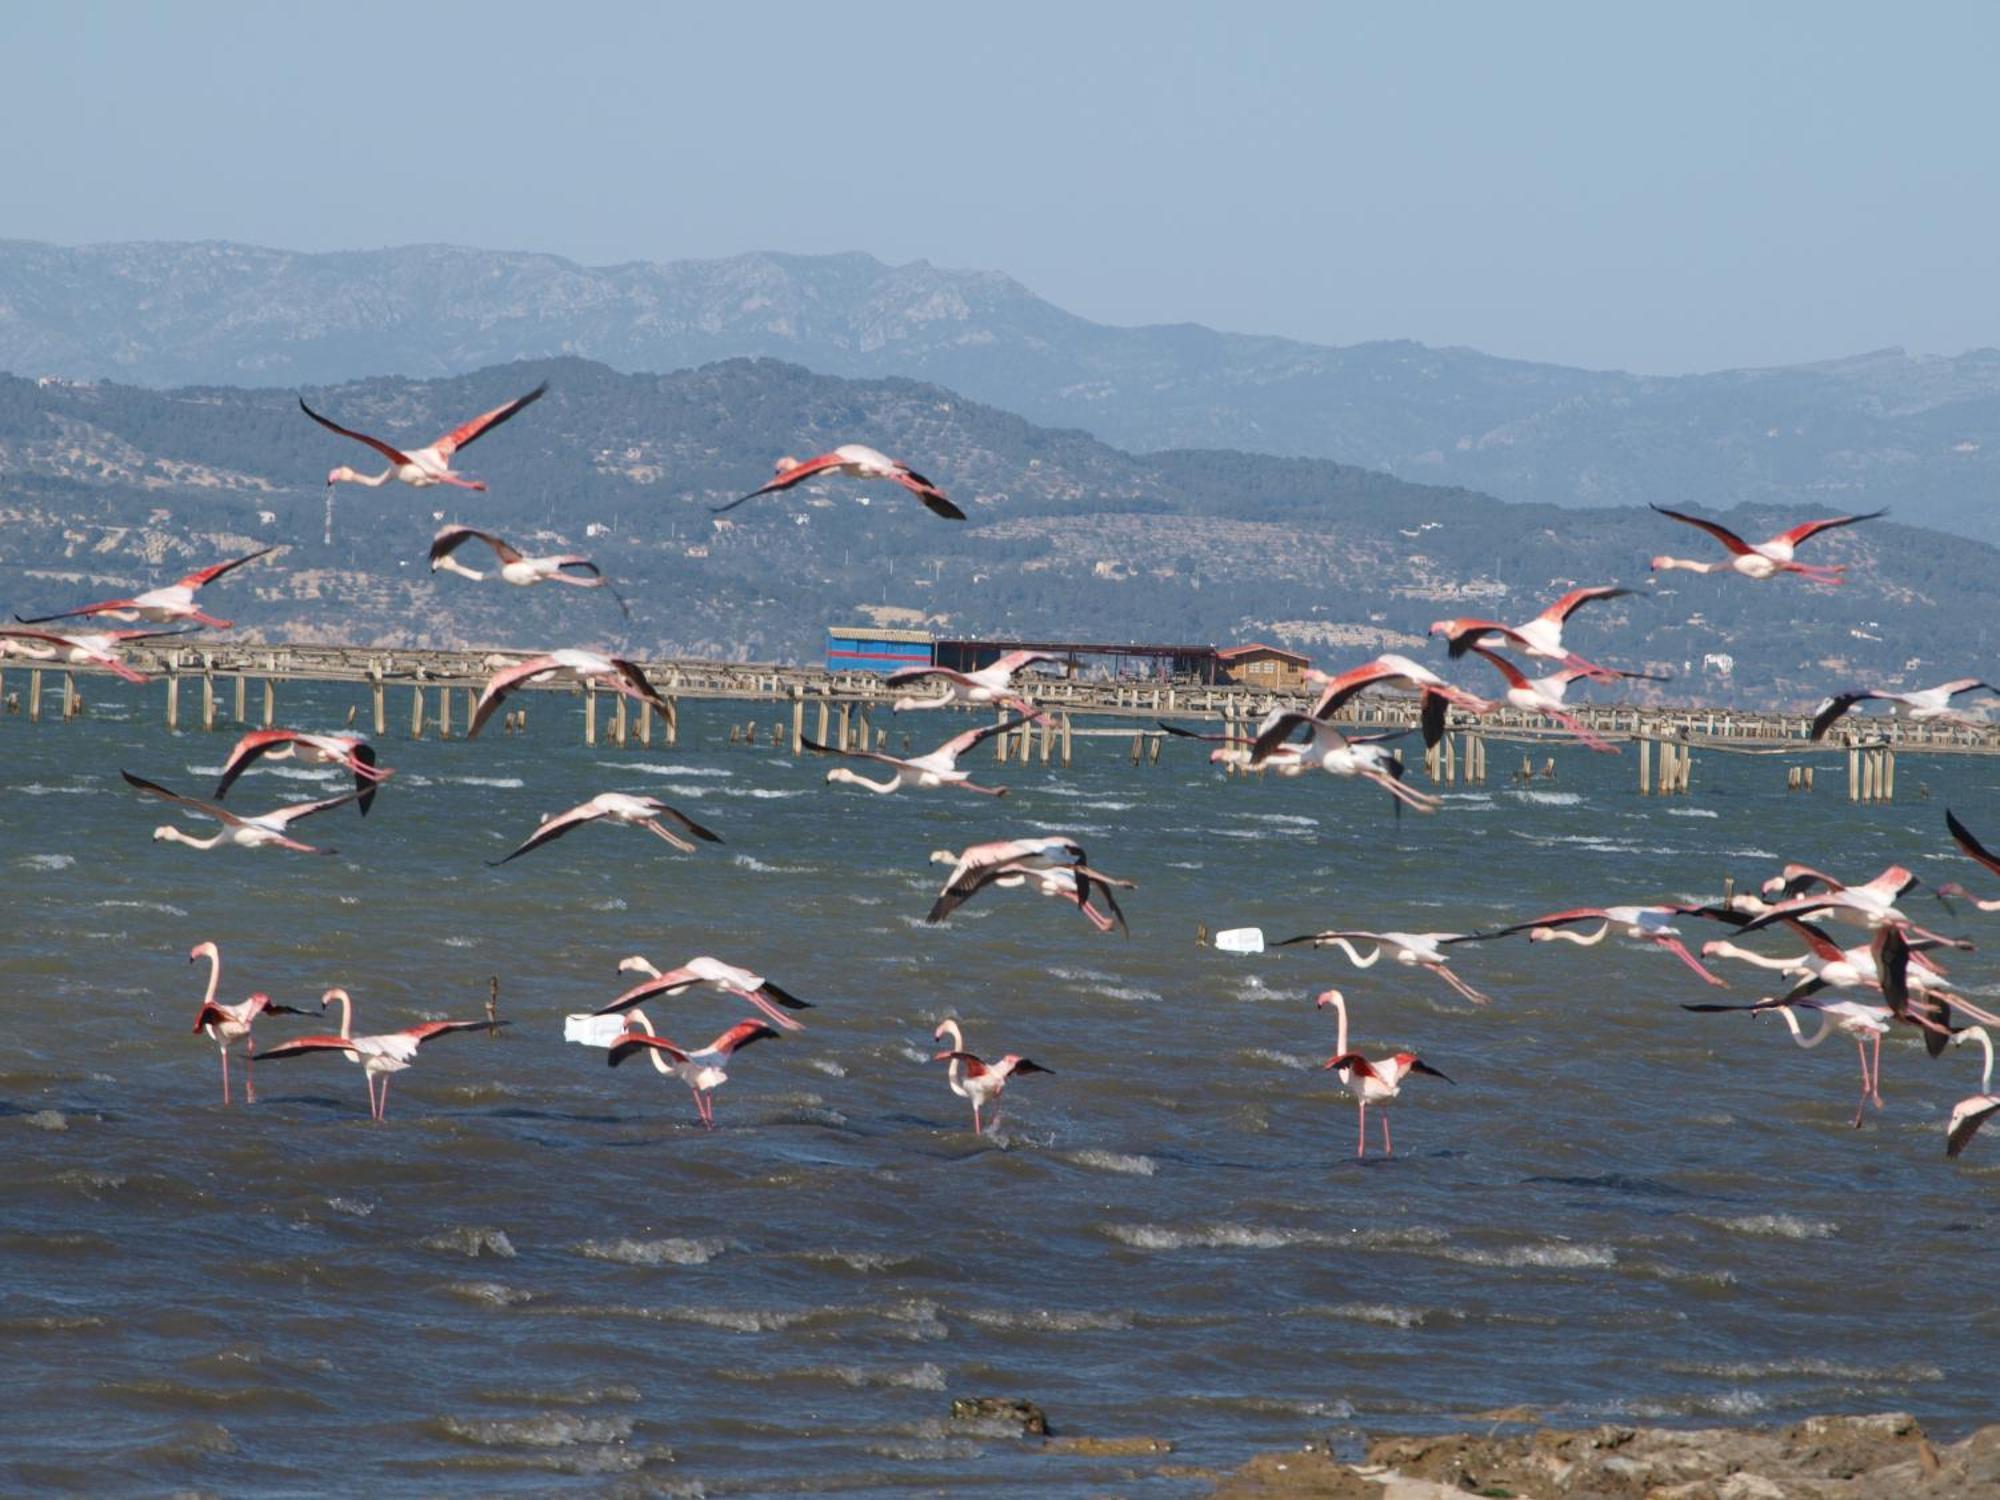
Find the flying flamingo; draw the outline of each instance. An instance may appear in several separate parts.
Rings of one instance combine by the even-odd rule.
[[[351,1036],[352,1001],[345,989],[331,988],[323,994],[321,1007],[337,1000],[342,1006],[342,1023],[339,1035],[318,1035],[296,1038],[264,1052],[267,1061],[322,1051],[337,1051],[363,1067],[369,1093],[372,1120],[384,1121],[390,1076],[411,1066],[422,1043],[438,1035],[476,1029],[494,1029],[511,1024],[505,1021],[477,1020],[449,1020],[426,1022],[393,1032],[357,1037]]]
[[[932,1061],[948,1060],[947,1081],[953,1093],[971,1102],[976,1135],[983,1134],[982,1108],[998,1101],[1011,1077],[1031,1073],[1049,1073],[1053,1071],[1011,1052],[990,1065],[964,1049],[963,1035],[957,1022],[948,1018],[934,1029],[934,1040],[949,1040],[950,1048],[935,1054]]]
[[[662,972],[642,955],[631,955],[619,962],[619,972],[638,972],[650,977],[592,1013],[600,1016],[625,1011],[656,996],[678,996],[704,984],[747,1001],[781,1029],[799,1031],[803,1026],[784,1012],[815,1008],[794,996],[761,975],[710,956],[695,956],[673,970]]]
[[[353,774],[359,812],[366,816],[380,782],[395,773],[391,769],[378,766],[374,749],[359,736],[351,734],[315,734],[280,728],[247,731],[235,744],[225,762],[213,796],[219,802],[240,775],[260,759],[287,760],[309,765],[342,765]]]
[[[1817,710],[1811,726],[1810,739],[1820,740],[1834,723],[1863,701],[1886,701],[1903,705],[1909,710],[1908,719],[1920,723],[1938,721],[1973,729],[1988,728],[1987,722],[1952,713],[1950,700],[1975,690],[2000,695],[2000,690],[1978,678],[1966,677],[1946,682],[1929,688],[1900,693],[1880,690],[1864,690],[1840,694],[1824,700]]]
[[[584,824],[599,820],[644,828],[684,852],[694,852],[697,846],[666,827],[661,819],[670,819],[695,838],[709,842],[722,843],[719,836],[656,797],[606,791],[562,813],[545,817],[535,832],[503,858],[487,864],[497,867]]]
[[[1711,985],[1727,988],[1727,983],[1705,968],[1681,942],[1673,918],[1685,915],[1716,915],[1718,908],[1670,905],[1622,905],[1600,908],[1581,908],[1549,914],[1474,936],[1483,941],[1527,930],[1531,942],[1563,941],[1582,946],[1596,946],[1615,928],[1628,939],[1653,943],[1671,953]],[[1596,921],[1600,926],[1588,936],[1569,930],[1574,925]]]
[[[559,673],[569,673],[576,681],[595,680],[624,696],[646,703],[664,712],[669,708],[637,665],[625,659],[579,649],[564,648],[499,669],[484,687],[467,732],[468,740],[476,736],[509,693],[528,683],[546,682]]]
[[[765,1038],[777,1039],[780,1033],[759,1020],[738,1021],[703,1048],[689,1052],[655,1033],[643,1010],[629,1011],[625,1033],[611,1047],[606,1061],[614,1068],[637,1051],[645,1050],[659,1073],[677,1075],[692,1091],[701,1123],[708,1129],[714,1129],[712,1091],[728,1080],[726,1065],[735,1052]]]
[[[171,825],[161,825],[154,830],[153,840],[177,842],[203,851],[225,846],[245,848],[278,847],[298,852],[326,856],[337,854],[335,849],[314,847],[292,839],[285,831],[293,822],[356,800],[360,794],[352,791],[336,797],[284,807],[253,817],[242,817],[218,805],[182,795],[121,770],[126,782],[142,793],[187,807],[224,825],[216,834],[204,840],[190,835]]]
[[[1290,767],[1320,770],[1337,777],[1360,777],[1386,789],[1397,803],[1425,813],[1436,812],[1442,800],[1403,785],[1404,766],[1399,754],[1385,745],[1407,733],[1407,729],[1372,735],[1345,735],[1326,720],[1295,712],[1280,712],[1260,731],[1248,763],[1253,770],[1271,763],[1284,774],[1299,774]],[[1280,754],[1291,734],[1303,726],[1311,735],[1303,748],[1290,757]],[[1230,746],[1211,753],[1211,761],[1228,758]]]
[[[1442,932],[1413,933],[1330,930],[1278,940],[1273,947],[1310,943],[1314,948],[1339,947],[1357,968],[1366,969],[1385,957],[1405,967],[1421,967],[1434,974],[1475,1005],[1488,1003],[1490,998],[1470,987],[1449,969],[1444,947],[1459,942],[1477,940],[1477,934]],[[1365,958],[1355,945],[1372,945]]]
[[[344,465],[328,473],[327,486],[346,481],[374,489],[393,479],[419,488],[443,483],[479,492],[488,488],[483,481],[469,480],[452,470],[450,461],[456,452],[542,397],[549,387],[545,381],[529,393],[466,422],[427,446],[406,452],[372,436],[343,427],[316,412],[300,398],[300,408],[313,420],[334,433],[362,442],[389,460],[390,467],[377,476],[365,476]]]
[[[957,853],[941,849],[931,853],[931,863],[951,865],[951,872],[924,921],[930,924],[942,923],[956,909],[988,886],[1011,889],[1028,886],[1040,893],[1073,902],[1098,930],[1108,932],[1114,923],[1124,928],[1124,917],[1111,892],[1113,887],[1135,889],[1135,883],[1104,874],[1090,867],[1083,847],[1067,836],[1053,835],[992,842],[970,846]],[[1111,911],[1108,917],[1095,911],[1092,898],[1100,891]]]
[[[1990,872],[2000,876],[2000,858],[1987,849],[1948,808],[1946,818],[1948,828],[1954,840],[1963,852]],[[1955,897],[1966,900],[1982,913],[2000,910],[2000,899],[1980,899],[1956,881],[1937,887],[1936,894],[1941,898]]]
[[[274,1013],[303,1015],[311,1012],[271,1002],[267,994],[257,992],[241,1002],[223,1004],[216,1001],[220,970],[219,948],[213,941],[206,941],[193,947],[188,958],[191,963],[207,958],[211,966],[207,989],[191,1030],[205,1034],[218,1045],[222,1071],[222,1104],[230,1105],[229,1044],[240,1038],[245,1041],[245,1103],[255,1104],[254,1079],[255,1046],[251,1028],[259,1015]]]
[[[1979,1093],[1960,1100],[1953,1107],[1947,1126],[1947,1158],[1954,1158],[1961,1154],[1987,1118],[2000,1108],[2000,1096],[1992,1093],[1992,1076],[1994,1065],[1994,1051],[1990,1036],[1982,1026],[1970,1026],[1954,1034],[1953,1045],[1962,1045],[1975,1040],[1983,1050],[1985,1061]]]
[[[0,655],[10,654],[41,661],[59,660],[71,665],[104,667],[129,682],[142,686],[151,680],[129,667],[118,653],[121,647],[137,641],[190,634],[186,631],[121,630],[58,633],[34,629],[11,628],[0,630]]]
[[[965,520],[965,514],[934,483],[876,450],[859,444],[848,444],[802,462],[788,456],[776,461],[774,478],[759,489],[719,507],[711,507],[713,513],[721,514],[759,496],[788,489],[817,474],[836,473],[863,480],[885,480],[899,485],[916,495],[931,512],[948,520]]]
[[[939,666],[915,666],[891,672],[882,680],[889,688],[937,678],[943,694],[935,698],[899,697],[892,703],[892,712],[943,707],[958,704],[973,706],[997,703],[1028,715],[1036,712],[1034,704],[1014,691],[1014,677],[1034,663],[1063,661],[1060,655],[1048,652],[1025,650],[1005,653],[987,666],[966,673]]]
[[[1475,645],[1470,649],[1495,668],[1506,682],[1505,699],[1511,706],[1549,718],[1568,729],[1586,746],[1595,751],[1618,753],[1615,747],[1605,741],[1569,713],[1564,702],[1567,687],[1579,678],[1596,677],[1598,673],[1578,667],[1566,667],[1542,678],[1530,679],[1507,659],[1481,646]],[[1665,677],[1639,672],[1613,671],[1615,678],[1660,681]]]
[[[1653,504],[1655,512],[1705,531],[1724,545],[1731,555],[1727,558],[1703,563],[1661,555],[1651,560],[1652,571],[1684,570],[1700,573],[1731,571],[1754,580],[1766,580],[1782,572],[1802,574],[1814,583],[1842,584],[1845,564],[1828,566],[1798,564],[1793,560],[1795,547],[1821,532],[1870,520],[1886,514],[1886,510],[1806,522],[1754,546],[1718,523]]]
[[[1454,618],[1433,622],[1428,633],[1446,637],[1449,656],[1457,660],[1475,643],[1497,645],[1501,642],[1484,638],[1495,635],[1513,643],[1527,655],[1555,660],[1602,680],[1613,680],[1618,674],[1589,662],[1568,651],[1562,643],[1563,628],[1570,617],[1587,603],[1632,595],[1634,590],[1612,586],[1578,588],[1565,594],[1534,619],[1516,628],[1493,621],[1470,618]]]
[[[1410,1052],[1400,1052],[1379,1062],[1372,1062],[1360,1054],[1348,1050],[1348,1015],[1342,991],[1330,988],[1316,997],[1316,1005],[1322,1009],[1332,1006],[1337,1012],[1337,1040],[1334,1054],[1323,1067],[1335,1071],[1341,1084],[1354,1094],[1358,1105],[1357,1157],[1365,1157],[1365,1126],[1367,1110],[1372,1103],[1381,1111],[1384,1154],[1393,1154],[1387,1109],[1398,1096],[1403,1080],[1413,1073],[1437,1077],[1450,1084],[1454,1081]]]
[[[1434,747],[1442,740],[1450,707],[1456,706],[1476,716],[1490,713],[1494,703],[1450,684],[1429,669],[1404,656],[1390,653],[1334,676],[1317,669],[1307,669],[1304,680],[1323,689],[1310,714],[1312,718],[1329,719],[1352,698],[1372,687],[1401,687],[1420,694],[1420,720],[1426,749]]]
[[[1811,1049],[1825,1040],[1836,1029],[1856,1041],[1860,1064],[1861,1091],[1852,1125],[1861,1127],[1864,1107],[1871,1103],[1879,1110],[1883,1107],[1879,1089],[1880,1043],[1895,1018],[1889,1007],[1859,1001],[1779,998],[1761,1000],[1751,1005],[1683,1004],[1682,1009],[1697,1012],[1745,1011],[1757,1016],[1774,1010],[1783,1018],[1798,1046]],[[1819,1012],[1820,1026],[1808,1036],[1794,1013],[1800,1008]],[[1869,1043],[1873,1042],[1873,1062],[1871,1067]]]
[[[213,629],[230,629],[234,622],[208,615],[195,606],[195,592],[236,568],[272,552],[275,548],[265,547],[240,557],[190,572],[174,583],[126,598],[108,600],[41,617],[14,617],[23,624],[36,624],[82,616],[101,616],[126,622],[143,621],[158,623],[185,621]]]
[[[907,787],[927,790],[946,786],[996,797],[1006,795],[1006,788],[992,788],[974,784],[969,778],[972,773],[958,769],[958,759],[989,738],[1034,722],[1041,717],[1039,712],[1003,720],[958,734],[926,754],[905,759],[870,750],[843,750],[803,737],[799,743],[813,752],[884,764],[893,770],[889,778],[879,782],[841,766],[826,772],[825,782],[852,784],[880,794],[891,794]]]
[[[629,618],[629,609],[622,597],[610,588],[599,567],[589,558],[574,554],[527,556],[497,535],[465,525],[447,523],[434,536],[428,556],[431,571],[448,570],[474,581],[483,581],[488,574],[465,566],[453,555],[464,543],[475,539],[490,547],[500,563],[498,575],[503,582],[519,586],[530,586],[548,581],[586,588],[606,588]]]

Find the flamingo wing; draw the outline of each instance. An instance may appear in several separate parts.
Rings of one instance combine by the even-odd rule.
[[[1822,532],[1859,523],[1884,516],[1888,512],[1884,509],[1875,512],[1810,521],[1796,526],[1781,534],[1779,539],[1794,546]]]
[[[506,421],[523,409],[541,398],[548,389],[548,382],[544,381],[528,393],[462,424],[437,440],[434,446],[441,457],[449,458],[457,449],[467,446],[488,431]]]
[[[176,793],[162,786],[121,770],[121,775],[126,782],[142,793],[185,806],[213,819],[232,826],[244,824],[247,820],[218,805]]]
[[[816,474],[841,466],[846,461],[837,453],[828,453],[814,457],[776,474],[760,488],[719,507],[710,507],[713,514],[721,514],[762,495],[785,490]]]
[[[192,590],[200,588],[235,569],[274,551],[275,547],[266,546],[242,556],[188,573],[178,580],[177,586]]]
[[[527,852],[560,837],[574,829],[604,816],[604,811],[591,801],[545,819],[530,836],[500,860],[487,862],[491,868],[502,865]]]
[[[1755,550],[1734,532],[1716,522],[1654,504],[1649,508],[1669,518],[1698,528],[1708,533],[1733,554],[1741,556],[1750,554]]]
[[[1955,842],[1964,853],[1996,875],[2000,875],[2000,858],[1987,849],[1951,811],[1947,809],[1947,826]]]
[[[608,1049],[607,1066],[616,1067],[641,1050],[649,1049],[665,1053],[678,1063],[689,1062],[689,1054],[665,1038],[637,1032],[628,1032]]]
[[[213,795],[218,801],[222,799],[237,778],[259,758],[280,746],[294,742],[299,738],[296,732],[288,729],[267,729],[248,732],[239,739],[227,757]]]
[[[1538,618],[1557,624],[1565,623],[1572,614],[1588,603],[1631,595],[1635,590],[1616,586],[1596,586],[1576,589],[1565,594],[1543,611]]]
[[[755,1020],[745,1020],[734,1024],[712,1041],[704,1051],[715,1053],[725,1058],[730,1057],[736,1051],[766,1039],[776,1039],[781,1035],[777,1030],[764,1022]]]
[[[355,430],[347,429],[316,412],[300,398],[298,403],[305,414],[324,427],[338,434],[364,443],[397,465],[407,466],[412,464],[412,460],[404,453],[386,442]]]
[[[475,539],[490,547],[503,564],[519,562],[523,555],[497,535],[467,526],[454,524],[444,526],[435,534],[427,558],[432,571],[436,570],[440,561],[466,542]]]

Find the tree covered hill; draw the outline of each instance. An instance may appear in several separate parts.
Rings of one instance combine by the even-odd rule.
[[[925,382],[836,379],[773,360],[733,360],[666,375],[632,375],[571,357],[511,364],[438,380],[376,378],[303,393],[340,422],[411,447],[547,378],[549,396],[460,454],[458,468],[491,484],[489,491],[338,488],[331,545],[324,540],[325,473],[336,464],[379,470],[374,454],[307,421],[292,390],[59,384],[0,378],[0,602],[25,615],[146,585],[253,545],[282,544],[283,552],[226,582],[227,614],[259,636],[433,645],[607,643],[637,651],[769,660],[816,658],[825,625],[875,617],[968,634],[1124,641],[1281,641],[1336,665],[1394,647],[1443,658],[1422,636],[1432,619],[1464,613],[1523,619],[1568,586],[1621,580],[1642,592],[1579,616],[1578,648],[1621,664],[1677,674],[1658,696],[1804,702],[1849,681],[1914,683],[1986,668],[2000,642],[1990,601],[1995,549],[1885,520],[1820,538],[1817,560],[1850,562],[1856,581],[1839,590],[1645,572],[1652,554],[1711,555],[1706,537],[1640,509],[1523,505],[1318,460],[1201,449],[1131,455],[1075,430],[1045,428]],[[440,517],[495,529],[529,550],[578,549],[596,556],[633,602],[629,625],[606,598],[564,589],[517,590],[427,572],[424,549]],[[942,484],[970,514],[964,525],[938,521],[895,486],[830,479],[714,517],[708,507],[756,488],[780,454],[804,455],[860,440],[908,460]],[[1759,537],[1797,519],[1796,513],[1755,507],[1725,519]]]

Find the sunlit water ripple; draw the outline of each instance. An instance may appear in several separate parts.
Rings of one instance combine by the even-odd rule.
[[[1457,791],[1439,816],[1391,818],[1381,796],[1333,780],[1227,782],[1177,747],[1140,770],[1111,742],[1085,742],[1074,770],[981,767],[1009,800],[828,790],[819,765],[725,746],[726,725],[776,710],[684,705],[679,751],[585,749],[569,701],[539,698],[527,737],[380,745],[394,779],[365,821],[344,809],[304,827],[338,857],[196,852],[148,841],[168,813],[118,783],[120,766],[204,794],[228,736],[165,735],[156,695],[94,683],[101,712],[69,726],[0,717],[0,864],[9,874],[0,1124],[13,1130],[0,1231],[7,1268],[3,1489],[86,1493],[149,1491],[440,1493],[910,1491],[971,1476],[1022,1494],[1193,1494],[1201,1484],[1139,1463],[1055,1455],[949,1424],[953,1396],[1027,1395],[1065,1432],[1169,1438],[1175,1464],[1221,1465],[1308,1437],[1440,1425],[1523,1402],[1558,1420],[1782,1421],[1810,1411],[1910,1407],[1946,1433],[1992,1413],[2000,1384],[1990,1278],[2000,1140],[1943,1160],[1943,1113],[1977,1082],[1968,1055],[1885,1050],[1886,1112],[1850,1131],[1856,1066],[1844,1042],[1803,1053],[1774,1026],[1678,1010],[1702,988],[1666,954],[1507,942],[1457,949],[1457,965],[1497,1003],[1475,1010],[1428,976],[1293,949],[1236,959],[1195,946],[1196,926],[1473,928],[1577,902],[1662,900],[1761,878],[1783,856],[1866,875],[1893,859],[1966,878],[1941,829],[1947,800],[1977,828],[2000,828],[1988,762],[1905,758],[1895,807],[1784,793],[1782,761],[1699,756],[1692,799],[1641,801],[1631,759],[1560,752],[1560,783]],[[743,1054],[706,1135],[679,1084],[561,1040],[561,1018],[618,993],[617,959],[637,951],[663,964],[701,951],[748,962],[818,1005],[805,1032]],[[221,1110],[214,1048],[188,1032],[205,971],[185,956],[204,937],[222,944],[225,990],[308,1004],[329,983],[353,991],[363,1031],[480,1011],[495,974],[509,1033],[443,1038],[394,1084],[387,1126],[369,1125],[359,1072],[334,1058],[267,1063],[256,1107]],[[990,892],[942,931],[918,922],[936,880],[927,852],[1030,828],[1085,828],[1094,861],[1132,879],[1132,939],[1102,938],[1051,900]],[[1419,1079],[1395,1114],[1396,1158],[1353,1162],[1353,1109],[1320,1068],[1334,1038],[1310,996],[1331,982],[1346,990],[1363,1050],[1416,1046],[1458,1086]],[[637,831],[589,827],[496,871],[538,816],[620,785],[686,802],[728,842],[685,857]],[[963,1016],[974,1050],[1027,1052],[1055,1072],[1017,1084],[984,1142],[928,1057],[944,1014]],[[654,1009],[662,1030],[698,1043],[734,1017],[726,1001],[692,996]],[[337,727],[359,693],[282,688],[287,721]],[[230,797],[250,810],[321,794],[322,781],[251,773]],[[1996,978],[1982,954],[1951,961],[1975,985]],[[908,715],[920,743],[964,721]]]

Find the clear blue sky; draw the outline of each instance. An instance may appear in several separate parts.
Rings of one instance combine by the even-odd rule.
[[[2000,6],[1584,5],[775,4],[684,6],[488,1],[471,4],[23,4],[0,7],[0,235],[60,241],[217,238],[312,250],[430,241],[550,251],[592,263],[782,250],[866,250],[886,259],[1004,269],[1065,308],[1111,323],[1190,321],[1337,343],[1396,336],[1571,363],[1657,372],[1804,361],[1895,343],[1938,354],[1999,343]]]

